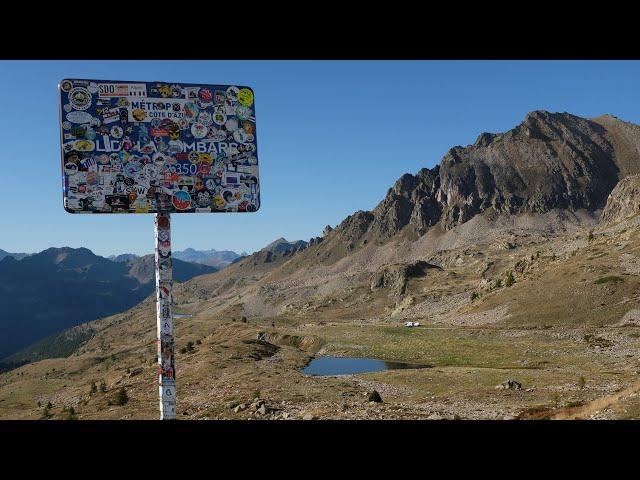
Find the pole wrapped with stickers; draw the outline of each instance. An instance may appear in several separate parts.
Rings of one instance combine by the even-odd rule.
[[[155,252],[157,319],[158,356],[159,380],[160,420],[166,420],[176,419],[176,392],[174,354],[175,348],[173,332],[172,299],[173,282],[172,277],[172,268],[170,222],[170,214],[166,212],[160,212],[155,214],[155,239],[156,245]]]

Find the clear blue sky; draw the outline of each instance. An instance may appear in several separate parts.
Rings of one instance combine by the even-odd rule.
[[[400,175],[436,165],[451,146],[471,144],[482,131],[501,132],[516,126],[530,110],[566,111],[589,118],[606,113],[640,124],[640,62],[617,62],[393,61],[0,61],[0,102],[5,112],[0,118],[2,185],[0,192],[0,249],[30,253],[54,246],[86,247],[101,255],[126,252],[151,253],[154,244],[153,215],[73,215],[65,212],[62,205],[56,82],[65,77],[249,85],[255,90],[262,205],[258,213],[173,215],[173,250],[189,247],[255,251],[280,236],[293,240],[319,235],[326,224],[334,225],[358,209],[373,209]]]

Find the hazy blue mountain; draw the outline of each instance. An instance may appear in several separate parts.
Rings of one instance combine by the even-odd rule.
[[[16,259],[16,260],[20,260],[25,257],[29,256],[31,254],[23,253],[16,253],[8,252],[4,250],[0,249],[0,260],[8,256],[10,256]]]
[[[129,270],[129,274],[138,280],[142,284],[152,283],[153,287],[155,284],[155,258],[154,254],[149,254],[144,256],[135,258],[130,260],[125,263]],[[215,272],[219,269],[212,266],[189,262],[174,258],[172,260],[173,269],[172,276],[175,281],[182,282],[187,280],[195,276]]]
[[[172,251],[172,258],[188,262],[195,263],[214,267],[220,269],[232,263],[241,257],[249,255],[245,252],[239,254],[233,251],[227,250],[223,250],[219,251],[214,249],[206,250],[198,250],[190,248],[180,251]],[[141,258],[138,255],[130,253],[126,253],[118,255],[112,255],[107,258],[117,262],[127,262],[133,259]]]
[[[139,258],[139,256],[135,254],[129,253],[124,253],[126,254],[114,255],[110,255],[107,259],[117,262],[127,262],[134,259]]]
[[[66,248],[50,248],[39,253],[28,256],[19,261],[11,256],[5,256],[0,263],[0,359],[47,336],[78,324],[122,311],[134,306],[155,290],[153,254],[123,262],[117,262],[96,255],[86,248]],[[184,281],[197,275],[215,272],[217,268],[180,261],[174,258],[173,267],[175,281]]]
[[[219,269],[224,267],[230,264],[240,257],[246,255],[246,253],[240,254],[233,251],[226,250],[220,251],[214,249],[206,250],[196,250],[192,248],[188,248],[184,250],[171,252],[173,257],[181,260],[206,265],[213,266]]]

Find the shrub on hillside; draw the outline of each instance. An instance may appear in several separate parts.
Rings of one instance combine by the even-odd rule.
[[[515,280],[512,272],[508,272],[505,276],[505,280],[504,283],[505,287],[509,287],[513,285],[515,282]]]
[[[120,406],[125,405],[128,401],[128,396],[126,390],[124,386],[121,386],[116,396],[115,402],[115,405],[119,405]]]

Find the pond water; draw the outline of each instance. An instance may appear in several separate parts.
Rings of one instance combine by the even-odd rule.
[[[301,372],[308,375],[319,376],[347,375],[399,369],[407,369],[430,368],[429,365],[412,364],[408,363],[388,361],[370,358],[338,357],[320,357],[311,361],[309,365],[302,369]]]

